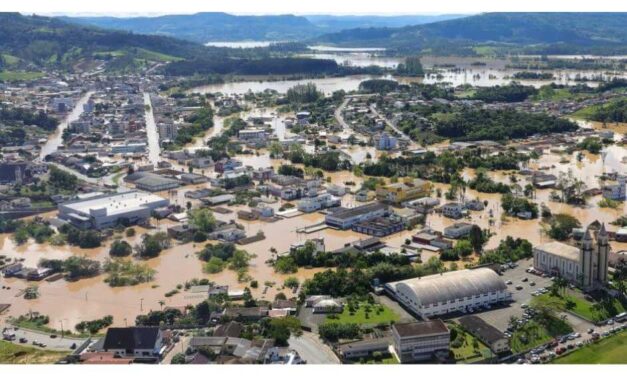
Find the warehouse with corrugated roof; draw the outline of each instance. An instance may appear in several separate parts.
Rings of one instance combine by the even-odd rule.
[[[479,307],[484,307],[501,302],[511,300],[511,293],[502,279],[496,272],[488,268],[478,268],[476,269],[467,269],[405,280],[386,284],[386,288],[402,303],[410,310],[423,317],[430,317],[455,312],[467,312]]]

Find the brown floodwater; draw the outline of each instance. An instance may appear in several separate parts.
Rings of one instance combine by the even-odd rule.
[[[32,283],[16,279],[0,279],[0,284],[11,289],[0,289],[0,303],[12,303],[11,310],[0,319],[36,311],[50,316],[50,325],[60,329],[61,323],[68,328],[83,320],[93,320],[108,314],[114,315],[114,325],[132,324],[136,315],[161,308],[161,300],[168,306],[181,306],[197,303],[200,299],[183,291],[166,299],[165,294],[191,278],[206,278],[219,284],[227,284],[233,289],[241,289],[250,283],[238,281],[237,273],[230,270],[211,275],[203,272],[203,263],[194,255],[205,245],[189,243],[175,245],[156,258],[144,262],[157,272],[153,281],[135,286],[110,288],[104,281],[105,275],[73,282],[61,280],[53,282],[32,282],[39,286],[40,298],[28,301],[17,294]],[[254,255],[248,271],[249,278],[259,281],[259,288],[252,290],[255,297],[271,300],[279,291],[291,296],[291,291],[280,286],[288,275],[279,275],[265,262],[272,257],[271,247],[283,253],[295,242],[323,236],[328,250],[339,248],[350,242],[368,237],[354,232],[328,229],[313,234],[304,234],[296,231],[300,228],[322,222],[325,217],[319,213],[311,213],[270,223],[259,221],[240,221],[250,236],[262,230],[266,236],[264,240],[240,247]],[[546,151],[538,161],[530,164],[531,168],[546,168],[549,173],[571,172],[583,180],[589,188],[598,187],[598,177],[604,172],[627,172],[622,161],[627,155],[625,147],[618,144],[606,147],[604,157],[585,153],[582,161],[578,162],[574,155],[557,154]],[[550,241],[543,232],[540,220],[523,220],[501,216],[500,194],[488,194],[467,190],[464,197],[489,201],[486,210],[472,213],[469,220],[484,228],[490,228],[493,234],[486,248],[495,247],[507,236],[526,238],[534,244]],[[19,246],[14,243],[11,235],[0,235],[0,254],[13,258],[24,259],[25,266],[35,266],[41,258],[64,258],[74,255],[83,255],[103,262],[107,257],[111,238],[97,249],[85,250],[70,246],[52,246],[48,244],[36,244],[32,241]],[[550,190],[537,190],[535,201],[547,204],[553,213],[567,213],[577,217],[584,226],[596,219],[607,224],[627,212],[625,203],[615,209],[597,207],[600,196],[592,197],[584,208],[548,201]],[[266,152],[260,151],[260,155],[237,156],[246,164],[256,168],[281,165],[284,161],[269,158]],[[364,178],[355,177],[349,170],[324,174],[335,184],[354,182],[354,187],[359,187]],[[189,201],[196,205],[198,201],[185,198],[184,192],[209,186],[209,183],[179,188],[172,197],[166,192],[161,194],[182,205]],[[428,217],[427,224],[438,231],[456,221],[434,213]],[[405,230],[384,239],[389,245],[399,246],[415,232]],[[369,148],[353,147],[345,151],[357,159],[359,154],[371,153],[375,158],[381,154]],[[489,172],[491,179],[508,183],[513,172]],[[216,218],[225,221],[235,219],[237,211],[247,207],[234,205],[232,213],[224,214],[216,213]],[[294,275],[302,282],[321,269],[301,269]],[[135,245],[148,230],[136,226],[137,234],[131,238],[119,235]],[[175,224],[170,219],[152,223],[162,231]],[[342,198],[345,206],[359,205],[350,194]],[[627,244],[612,242],[613,251],[626,250]],[[625,132],[624,125],[613,125],[613,130],[622,136]],[[471,179],[475,172],[468,169],[463,172],[465,179]],[[438,254],[425,251],[423,261]],[[222,131],[219,125],[206,136],[214,135]],[[444,184],[434,184],[445,193],[449,187]],[[515,174],[523,187],[526,182],[524,176]],[[494,212],[492,226],[488,215],[490,209]],[[275,209],[284,204],[279,200],[272,205]],[[603,125],[590,123],[591,127],[599,129]],[[274,285],[264,292],[266,282]],[[43,215],[52,218],[56,211]]]

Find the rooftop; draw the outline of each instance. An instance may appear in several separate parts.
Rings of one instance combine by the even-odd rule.
[[[576,247],[563,243],[554,241],[536,246],[536,249],[559,257],[564,258],[575,261],[579,261],[580,257],[580,249]]]
[[[90,210],[106,208],[106,212],[109,216],[118,213],[122,213],[135,208],[165,200],[165,199],[159,196],[145,192],[135,191],[119,193],[108,195],[103,195],[61,204],[60,206],[82,213],[86,216],[90,216]]]
[[[400,324],[394,324],[393,329],[398,333],[400,337],[423,336],[449,333],[449,330],[441,319],[432,320],[421,322],[416,322]]]
[[[375,202],[376,203],[371,203],[353,208],[341,208],[329,214],[329,216],[341,219],[346,219],[355,216],[362,215],[369,212],[388,208],[387,205]]]

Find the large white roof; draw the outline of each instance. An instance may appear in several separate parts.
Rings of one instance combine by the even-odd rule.
[[[139,191],[131,191],[117,194],[100,196],[67,203],[62,205],[68,208],[80,212],[86,216],[90,216],[90,210],[106,208],[107,215],[111,215],[130,211],[141,207],[147,205],[162,201],[166,199],[156,195]]]
[[[499,291],[508,289],[506,285],[496,272],[488,268],[479,268],[477,269],[467,269],[405,280],[396,283],[394,287],[399,292],[413,300],[417,306],[422,306],[429,305],[435,303],[455,300],[467,297],[486,293]]]

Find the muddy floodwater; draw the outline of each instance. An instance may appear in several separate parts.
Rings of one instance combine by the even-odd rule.
[[[272,222],[240,220],[249,236],[262,231],[266,239],[239,247],[254,255],[249,267],[246,281],[238,281],[237,272],[228,270],[215,274],[206,274],[196,253],[204,247],[204,243],[175,244],[154,259],[134,262],[145,263],[157,272],[153,281],[133,286],[111,288],[105,283],[106,274],[73,282],[63,280],[34,282],[0,278],[0,303],[11,303],[10,311],[0,316],[0,320],[30,312],[37,312],[50,316],[50,326],[57,328],[72,328],[80,321],[97,319],[109,314],[114,316],[114,325],[133,325],[136,315],[161,308],[161,301],[167,306],[178,307],[197,303],[203,298],[182,290],[168,298],[164,295],[193,278],[206,278],[218,284],[228,284],[233,291],[250,285],[250,280],[258,281],[259,287],[251,290],[255,297],[270,300],[280,291],[291,297],[292,291],[281,286],[286,277],[294,276],[302,282],[322,269],[301,269],[293,275],[278,275],[266,261],[274,257],[273,248],[280,254],[286,252],[293,243],[313,238],[324,237],[327,251],[335,249],[368,236],[354,232],[329,229],[307,234],[297,230],[324,222],[323,213],[310,213]],[[573,155],[555,150],[545,150],[539,159],[530,163],[529,167],[555,174],[570,173],[583,180],[587,188],[596,188],[600,186],[599,176],[609,172],[627,173],[627,148],[617,143],[606,147],[600,155],[583,153],[580,161]],[[470,218],[464,219],[490,230],[492,234],[486,248],[494,248],[507,236],[525,238],[535,245],[551,240],[543,233],[541,220],[522,220],[504,216],[500,205],[501,195],[466,190],[464,198],[488,201],[485,211],[470,212]],[[32,240],[22,245],[16,245],[11,234],[1,234],[0,239],[0,254],[12,258],[20,259],[28,267],[35,267],[42,258],[63,259],[73,255],[85,256],[102,262],[107,259],[112,237],[97,249],[81,249],[70,246],[52,246],[48,244],[37,244]],[[197,90],[204,92],[242,93],[250,90],[257,91],[270,88],[283,92],[298,82],[316,82],[319,88],[328,93],[339,89],[354,90],[365,75],[314,80],[262,82],[241,82],[206,86]],[[625,202],[615,209],[599,207],[600,195],[591,197],[585,206],[578,207],[549,201],[550,189],[536,191],[533,201],[546,204],[553,213],[573,214],[584,226],[595,220],[608,223],[627,213]],[[236,156],[245,165],[255,167],[278,167],[286,161],[269,158],[267,150],[262,149],[253,153]],[[377,159],[383,154],[371,147],[339,145],[339,149],[358,163],[370,158]],[[201,202],[184,197],[186,192],[211,186],[207,183],[182,187],[171,194],[167,192],[157,193],[184,207],[188,201],[197,207]],[[137,234],[130,238],[121,233],[114,236],[123,238],[133,245],[137,244],[144,233],[161,231],[178,224],[169,220],[152,222],[152,228],[135,227]],[[346,184],[353,191],[358,190],[364,179],[346,171],[324,174],[334,184]],[[627,132],[627,124],[602,124],[594,122],[579,121],[581,126],[596,129],[607,129],[615,132],[615,140],[619,141]],[[509,184],[515,178],[522,187],[527,183],[526,178],[515,171],[492,171],[488,173],[493,180]],[[440,231],[457,221],[436,214],[428,215],[426,225]],[[215,126],[189,146],[202,146],[206,139],[222,133],[224,118],[215,117]],[[283,123],[283,114],[272,120],[271,127],[281,141],[292,136]],[[391,246],[401,246],[415,231],[404,231],[382,239]],[[216,218],[223,221],[237,220],[237,210],[248,210],[247,206],[230,206],[231,213],[215,213]],[[20,293],[31,284],[39,286],[39,299],[25,300]],[[272,115],[275,109],[254,109],[240,115],[244,117]],[[342,198],[342,206],[353,207],[361,204],[350,193]],[[612,242],[613,251],[627,250],[627,244]],[[467,180],[473,179],[476,172],[467,168],[462,175]],[[425,251],[422,255],[423,261],[438,254]],[[276,210],[286,202],[278,200],[270,205]],[[433,184],[445,193],[450,187],[445,184]],[[496,71],[502,69],[496,64],[489,68],[478,68]],[[312,145],[305,145],[306,151],[313,152]],[[55,217],[57,212],[50,212],[45,217]],[[445,148],[447,142],[432,147]],[[176,169],[185,169],[182,165],[175,164]],[[607,225],[612,231],[616,226]],[[70,118],[79,116],[73,112]]]

